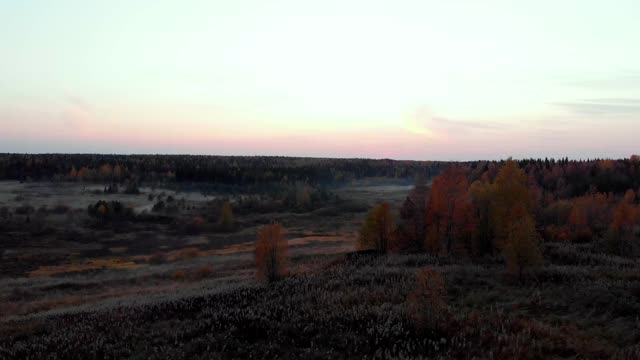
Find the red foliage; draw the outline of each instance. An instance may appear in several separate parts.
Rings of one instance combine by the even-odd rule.
[[[463,249],[470,250],[471,240],[477,226],[477,222],[469,191],[469,185],[463,169],[459,168],[449,168],[434,179],[426,214],[427,234],[426,249],[435,255],[443,251],[451,254],[455,247],[456,251]]]

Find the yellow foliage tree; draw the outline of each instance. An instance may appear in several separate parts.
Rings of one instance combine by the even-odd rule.
[[[509,159],[500,170],[493,185],[491,209],[492,226],[495,232],[497,246],[501,251],[504,257],[509,271],[518,273],[520,281],[522,278],[522,273],[528,267],[536,267],[542,264],[542,254],[539,247],[539,243],[534,220],[531,214],[531,198],[529,192],[528,179],[524,172],[520,169],[515,161]]]
[[[493,185],[491,205],[491,214],[493,229],[495,230],[496,244],[498,248],[503,248],[506,244],[509,229],[512,224],[527,216],[531,216],[531,208],[528,184],[528,179],[525,173],[520,169],[515,161],[509,159],[500,170]]]
[[[527,215],[507,225],[506,234],[507,238],[503,249],[503,253],[507,266],[508,271],[512,273],[517,273],[521,282],[523,273],[526,268],[533,268],[541,266],[543,261],[542,254],[539,247],[539,238],[535,228],[534,222],[531,216]]]
[[[392,235],[394,228],[394,224],[389,204],[385,202],[376,206],[369,211],[360,231],[358,240],[361,248],[375,249],[382,253],[386,253],[389,249]]]

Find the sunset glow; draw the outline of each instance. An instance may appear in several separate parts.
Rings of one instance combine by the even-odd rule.
[[[0,120],[0,152],[190,153],[348,157],[388,157],[404,159],[470,159],[514,156],[625,157],[638,151],[636,134],[640,132],[640,29],[636,1],[605,2],[543,1],[524,4],[506,1],[401,1],[397,2],[333,1],[310,3],[295,1],[94,1],[8,1],[0,4]]]

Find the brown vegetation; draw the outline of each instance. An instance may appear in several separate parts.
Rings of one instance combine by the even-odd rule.
[[[257,239],[255,252],[256,262],[256,272],[258,279],[270,282],[276,281],[284,276],[287,268],[287,258],[288,244],[282,233],[282,227],[278,224],[272,224],[260,228]]]

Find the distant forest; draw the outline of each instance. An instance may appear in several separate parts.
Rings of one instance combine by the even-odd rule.
[[[442,162],[438,161],[403,161],[384,159],[347,159],[247,156],[150,155],[41,154],[0,154],[0,180],[38,181],[60,181],[111,182],[134,181],[140,183],[209,183],[236,186],[277,183],[293,183],[302,182],[311,185],[338,185],[370,177],[382,177],[412,182],[418,178],[431,179],[453,164],[465,168],[469,184],[479,179],[486,173],[493,178],[505,161]],[[611,160],[591,160],[577,161],[566,159],[525,159],[516,161],[527,175],[530,183],[544,197],[552,196],[556,199],[568,199],[592,193],[606,193],[621,194],[630,189],[640,190],[640,157],[633,155],[629,159]]]

